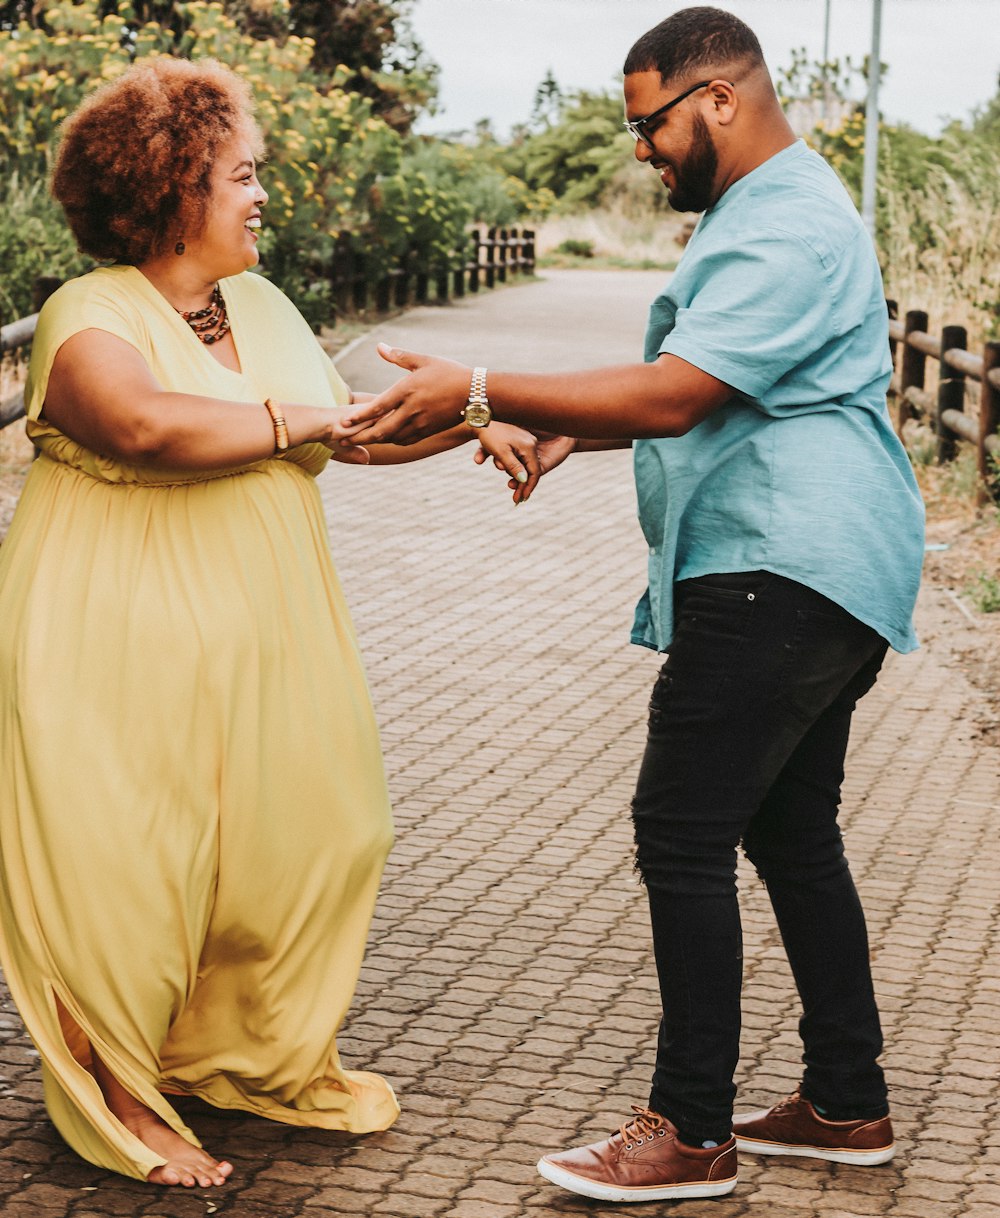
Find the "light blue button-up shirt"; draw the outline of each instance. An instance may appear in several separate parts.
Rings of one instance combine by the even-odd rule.
[[[923,556],[923,506],[907,456],[890,423],[885,396],[891,372],[883,285],[872,243],[846,191],[824,160],[799,140],[735,183],[702,218],[673,277],[651,308],[644,355],[648,362],[670,352],[735,388],[737,396],[682,437],[635,441],[634,456],[640,519],[650,550],[648,588],[637,608],[632,640],[661,651],[668,649],[673,633],[673,584],[699,575],[762,569],[796,580],[833,600],[904,652],[917,647],[912,621]]]

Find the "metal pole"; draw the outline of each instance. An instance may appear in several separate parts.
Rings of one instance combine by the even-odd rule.
[[[862,191],[862,218],[871,236],[875,238],[875,207],[879,128],[878,94],[880,75],[880,45],[882,0],[873,0],[871,49],[869,61]]]
[[[830,121],[829,46],[831,7],[832,0],[825,0],[824,31],[822,59],[823,63],[822,73],[823,87],[823,107],[822,116],[824,128],[829,129]]]

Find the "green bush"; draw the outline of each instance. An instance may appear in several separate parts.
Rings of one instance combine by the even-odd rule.
[[[567,238],[556,246],[555,253],[584,258],[593,258],[595,252],[593,242],[585,239]]]
[[[80,254],[57,206],[40,179],[25,185],[16,171],[0,187],[0,322],[5,324],[32,313],[33,284],[38,277],[48,275],[68,278],[89,268],[93,263]]]
[[[321,73],[313,67],[314,41],[284,34],[278,39],[250,37],[221,4],[199,0],[164,7],[164,24],[138,19],[128,0],[57,0],[45,14],[44,27],[0,31],[0,175],[31,195],[31,207],[19,213],[22,243],[29,230],[37,247],[0,263],[0,307],[20,308],[28,263],[52,273],[76,271],[71,239],[39,185],[48,175],[60,123],[94,87],[120,74],[136,56],[169,54],[217,58],[251,81],[268,155],[260,176],[270,198],[259,243],[263,273],[287,290],[314,324],[331,318],[331,277],[338,257],[346,252],[363,258],[373,280],[402,259],[415,270],[431,270],[462,244],[464,229],[479,205],[503,196],[507,210],[530,197],[526,188],[503,175],[479,174],[478,182],[491,184],[477,199],[464,181],[462,152],[440,153],[441,173],[414,172],[412,144],[373,110],[373,101],[346,86],[358,75],[343,64]]]
[[[988,614],[1000,611],[1000,580],[986,571],[980,570],[973,573],[970,581],[964,589],[965,593],[979,612]]]

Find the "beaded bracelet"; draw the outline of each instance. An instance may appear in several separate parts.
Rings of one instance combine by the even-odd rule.
[[[279,407],[274,404],[268,397],[263,403],[270,416],[273,424],[275,439],[275,452],[280,458],[288,451],[289,443],[287,425]]]

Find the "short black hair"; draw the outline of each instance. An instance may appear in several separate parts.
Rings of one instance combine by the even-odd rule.
[[[750,67],[763,66],[764,60],[760,45],[753,31],[732,13],[714,7],[698,6],[683,9],[665,19],[639,38],[632,47],[625,61],[624,75],[656,69],[664,83],[701,72],[705,69],[744,62]]]

